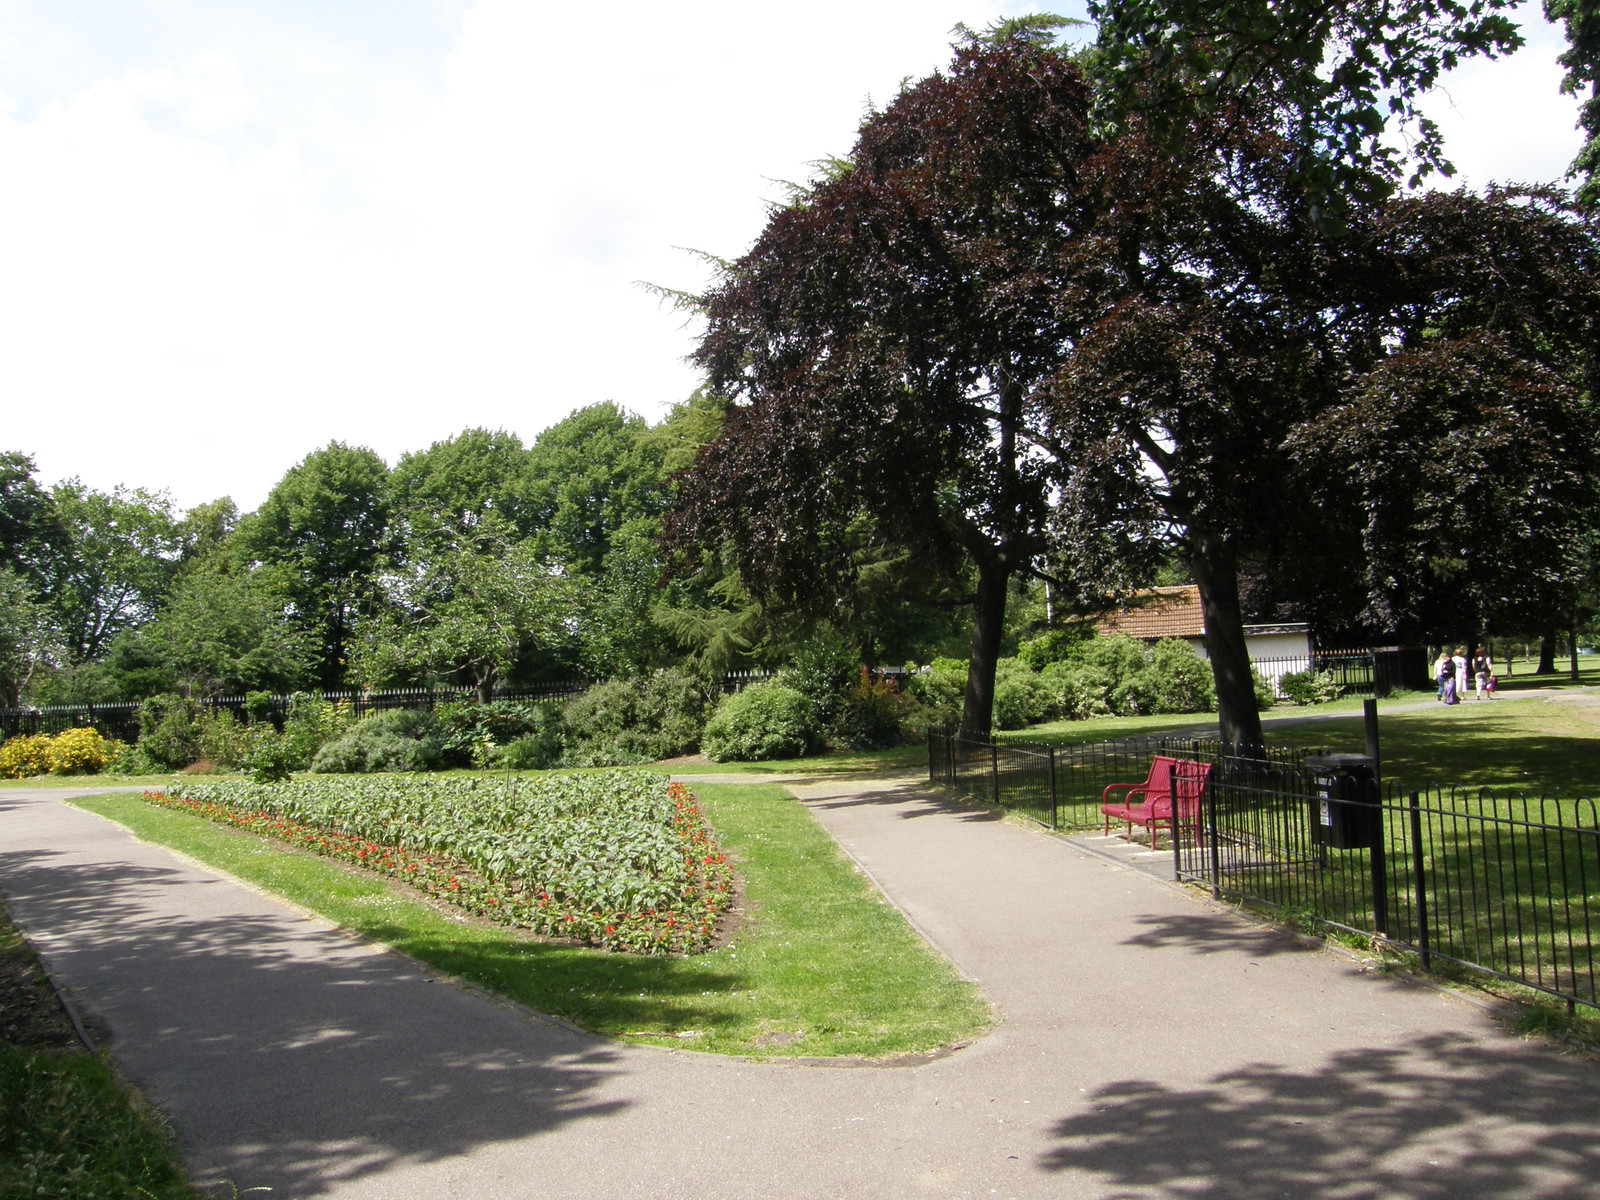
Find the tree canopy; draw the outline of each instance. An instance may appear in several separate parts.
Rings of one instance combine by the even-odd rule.
[[[1399,5],[1371,0],[1089,0],[1088,11],[1099,27],[1096,46],[1101,118],[1116,125],[1132,114],[1146,120],[1175,153],[1198,113],[1228,111],[1238,99],[1270,94],[1291,116],[1295,171],[1320,223],[1341,223],[1349,198],[1361,203],[1385,197],[1401,180],[1454,172],[1438,127],[1420,111],[1419,102],[1451,68],[1472,57],[1498,58],[1524,45],[1513,14],[1523,0],[1415,0]],[[1569,39],[1562,90],[1575,93],[1591,87],[1578,121],[1586,137],[1571,167],[1587,203],[1600,196],[1600,100],[1593,93],[1600,69],[1600,11],[1591,0],[1544,0],[1547,19],[1564,24]]]
[[[1406,307],[1387,290],[1392,271],[1433,272],[1434,295],[1480,296],[1488,268],[1459,256],[1441,224],[1423,244],[1352,243],[1347,230],[1382,225],[1389,165],[1381,156],[1341,166],[1363,176],[1337,224],[1319,218],[1319,193],[1306,171],[1303,109],[1254,92],[1191,108],[1177,154],[1155,103],[1130,103],[1112,127],[1094,123],[1089,82],[1072,59],[1027,27],[959,45],[951,69],[916,83],[864,123],[854,149],[783,209],[704,297],[707,326],[697,357],[731,405],[723,431],[683,478],[667,536],[682,555],[709,544],[729,545],[746,581],[761,598],[824,610],[858,573],[872,539],[913,549],[934,564],[963,557],[977,577],[964,730],[987,730],[1006,583],[1018,576],[1041,576],[1084,602],[1140,584],[1175,545],[1199,583],[1225,738],[1260,740],[1237,581],[1244,555],[1271,557],[1308,528],[1284,444],[1386,360],[1398,343],[1384,331]],[[1533,273],[1552,273],[1551,239],[1534,236],[1533,210],[1504,196],[1484,202]],[[1587,291],[1554,287],[1529,304],[1582,303]],[[1522,352],[1491,364],[1516,376]]]
[[[288,571],[291,607],[302,629],[315,635],[319,643],[319,678],[324,687],[337,687],[343,679],[347,642],[367,581],[390,546],[390,503],[387,465],[370,449],[332,442],[289,470],[237,533],[241,553],[253,564],[281,566]]]

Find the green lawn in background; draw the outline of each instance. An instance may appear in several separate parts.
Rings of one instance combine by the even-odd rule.
[[[889,1056],[930,1050],[974,1036],[991,1021],[983,996],[918,936],[845,857],[799,802],[778,787],[718,785],[695,789],[743,881],[742,914],[725,946],[694,957],[641,957],[542,942],[506,927],[465,919],[385,880],[191,815],[151,806],[134,796],[100,795],[73,802],[131,828],[141,838],[173,847],[446,972],[606,1036],[723,1053],[760,1056]]]
[[[1536,796],[1600,798],[1600,698],[1572,693],[1518,700],[1466,701],[1450,708],[1438,704],[1389,714],[1379,701],[1379,748],[1383,777],[1403,786],[1512,787]],[[1272,739],[1293,744],[1300,736],[1328,744],[1331,749],[1362,753],[1365,748],[1363,720],[1358,715],[1274,729]]]

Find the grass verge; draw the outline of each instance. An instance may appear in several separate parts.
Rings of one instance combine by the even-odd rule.
[[[118,822],[147,840],[175,848],[458,978],[463,978],[532,1008],[613,1038],[739,1055],[888,1057],[931,1050],[974,1036],[991,1018],[980,993],[917,936],[842,854],[799,802],[777,787],[720,785],[697,788],[706,812],[745,883],[741,907],[728,940],[713,951],[691,957],[640,957],[543,942],[506,927],[473,921],[377,877],[194,817],[114,794],[80,798],[72,802]]]

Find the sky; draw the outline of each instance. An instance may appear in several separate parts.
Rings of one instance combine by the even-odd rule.
[[[847,152],[866,107],[946,63],[956,24],[977,28],[1036,6],[1009,0],[821,0],[785,7],[741,0],[619,1],[594,9],[519,0],[0,0],[0,449],[31,454],[46,485],[74,475],[100,491],[123,485],[167,492],[180,511],[225,495],[249,512],[293,464],[332,440],[371,447],[389,462],[471,427],[511,430],[527,441],[578,407],[609,400],[654,422],[700,383],[689,364],[695,327],[643,285],[699,291],[711,275],[703,255],[735,257],[758,235],[771,205],[821,157]],[[1557,94],[1560,35],[1524,5],[1526,48],[1510,60],[1460,68],[1428,104],[1465,182],[1556,180],[1578,147],[1575,100]]]

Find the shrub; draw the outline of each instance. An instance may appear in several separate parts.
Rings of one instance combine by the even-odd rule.
[[[49,735],[27,735],[10,739],[0,746],[0,777],[16,779],[33,777],[49,773],[52,767]]]
[[[249,756],[258,735],[253,730],[237,721],[227,709],[215,708],[196,713],[192,722],[196,756],[228,769],[241,767]]]
[[[281,782],[291,778],[293,770],[290,748],[284,736],[266,728],[255,742],[245,760],[241,765],[255,783]]]
[[[751,685],[742,691],[724,698],[706,726],[702,743],[705,754],[714,761],[755,761],[803,756],[815,747],[819,739],[814,708],[809,700],[799,692],[776,681],[766,681]]]
[[[1314,668],[1305,671],[1285,673],[1278,680],[1278,690],[1297,705],[1302,706],[1327,702],[1338,698],[1339,687],[1330,671],[1317,672]]]
[[[1108,637],[1096,637],[1085,642],[1080,649],[1069,661],[1080,662],[1107,675],[1113,688],[1126,682],[1129,677],[1142,671],[1147,661],[1146,648],[1143,643],[1121,634]]]
[[[153,760],[136,744],[132,744],[111,740],[108,744],[108,761],[105,768],[106,773],[122,776],[132,776],[158,774],[163,772],[164,768]]]
[[[174,693],[148,698],[141,703],[139,717],[141,731],[139,745],[147,757],[163,768],[180,769],[194,762],[199,756],[198,743],[193,724],[193,705],[184,697]]]
[[[1063,661],[1051,664],[1041,675],[1043,682],[1051,688],[1061,715],[1072,720],[1083,720],[1110,715],[1109,694],[1112,680],[1103,670],[1079,663]]]
[[[437,722],[430,713],[420,710],[395,709],[373,713],[355,722],[343,736],[323,743],[309,764],[312,772],[347,774],[424,770],[437,765],[440,759]]]
[[[553,704],[530,705],[528,731],[497,748],[493,757],[493,765],[516,770],[544,770],[552,768],[559,763],[563,749],[563,724],[561,708]]]
[[[1068,627],[1051,629],[1019,644],[1017,657],[1032,670],[1042,674],[1052,664],[1075,661],[1081,656],[1085,644],[1097,636],[1095,628],[1087,623],[1080,623]]]
[[[246,694],[243,710],[247,721],[253,723],[266,723],[271,719],[275,706],[274,695],[269,691],[251,691]]]
[[[859,646],[827,625],[808,638],[792,655],[789,663],[778,675],[778,682],[802,694],[811,702],[818,727],[832,734],[843,712],[846,695],[856,683],[861,668]]]
[[[912,696],[926,708],[930,724],[952,726],[959,723],[963,704],[967,673],[967,663],[953,658],[938,658],[911,676],[907,686]]]
[[[1151,689],[1154,708],[1150,710],[1159,713],[1184,713],[1207,712],[1215,708],[1214,676],[1210,667],[1186,641],[1169,638],[1158,642],[1150,649],[1148,670],[1153,676]]]
[[[1253,668],[1252,670],[1255,699],[1258,709],[1264,711],[1273,707],[1277,700],[1277,691],[1272,679],[1262,674],[1259,669]]]
[[[562,749],[558,734],[554,740],[537,734],[530,734],[514,740],[498,750],[494,765],[512,770],[546,770],[556,766],[560,759]]]
[[[348,703],[335,704],[321,697],[305,693],[296,693],[291,697],[282,733],[288,761],[294,771],[307,769],[318,750],[326,743],[343,736],[350,726],[353,719]]]
[[[882,678],[874,679],[866,668],[861,667],[856,681],[844,695],[841,708],[829,733],[840,745],[850,749],[878,749],[906,744],[908,738],[907,723],[915,706],[914,700],[890,681]]]
[[[94,774],[101,772],[113,757],[113,744],[105,739],[94,728],[74,728],[62,732],[50,740],[49,749],[52,773],[61,775]]]
[[[992,722],[996,729],[1005,730],[1018,729],[1052,718],[1058,710],[1055,697],[1051,689],[1042,678],[1016,658],[1000,659],[997,665]]]
[[[597,685],[566,705],[562,713],[563,764],[571,766],[631,765],[691,753],[699,743],[712,693],[703,680],[680,669],[663,669],[641,678],[617,680]]]
[[[484,703],[473,700],[462,700],[439,705],[434,711],[445,747],[452,759],[468,760],[484,746],[504,746],[535,731],[539,727],[540,713],[550,705],[531,701],[524,702],[498,701]]]

